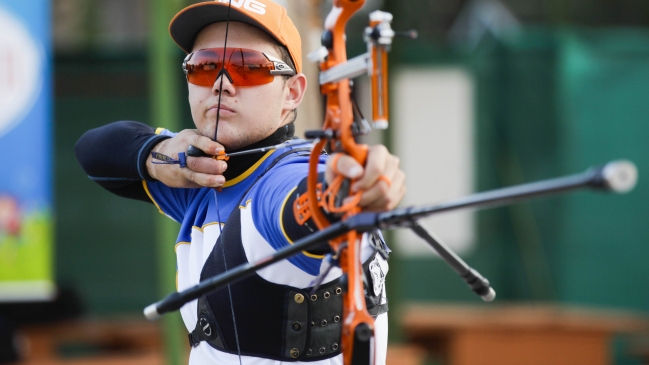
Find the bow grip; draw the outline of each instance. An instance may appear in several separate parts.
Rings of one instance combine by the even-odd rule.
[[[187,156],[196,157],[212,157],[200,149],[192,145],[189,145],[187,149],[186,154]]]

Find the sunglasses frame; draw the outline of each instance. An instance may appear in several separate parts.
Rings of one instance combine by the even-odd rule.
[[[242,48],[243,50],[252,51],[260,53],[273,64],[274,69],[270,70],[270,75],[275,76],[292,76],[296,75],[296,71],[292,69],[289,65],[280,59],[266,54],[266,53],[254,50]],[[184,74],[186,75],[187,81],[191,83],[189,80],[189,71],[187,66],[195,52],[206,50],[215,49],[224,49],[222,48],[206,48],[193,52],[189,53],[184,59],[181,66]],[[226,75],[231,83],[232,80],[227,72]]]

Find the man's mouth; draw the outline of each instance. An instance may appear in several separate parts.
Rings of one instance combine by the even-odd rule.
[[[230,114],[235,113],[235,111],[229,107],[225,105],[221,104],[220,107],[217,105],[215,105],[209,108],[208,111],[211,112],[212,110],[216,111],[220,111],[221,114]]]

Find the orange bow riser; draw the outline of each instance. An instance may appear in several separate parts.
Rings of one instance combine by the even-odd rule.
[[[353,193],[353,199],[345,204],[341,204],[342,198],[352,195],[349,189],[353,182],[348,181],[339,174],[324,192],[319,182],[317,169],[321,152],[327,143],[330,151],[336,153],[345,153],[364,166],[367,158],[368,146],[356,143],[354,131],[354,115],[349,77],[367,72],[372,79],[373,99],[373,119],[377,127],[387,127],[387,62],[386,47],[376,47],[376,34],[374,34],[375,42],[371,41],[371,30],[376,28],[382,21],[381,17],[371,20],[366,36],[370,48],[367,54],[355,58],[356,62],[348,62],[346,49],[345,30],[348,21],[356,11],[363,7],[365,0],[335,0],[333,8],[325,20],[325,31],[323,35],[323,45],[327,51],[320,63],[321,77],[320,81],[322,94],[326,96],[326,108],[324,126],[325,133],[315,145],[310,157],[309,172],[307,179],[307,192],[304,197],[295,202],[295,212],[299,222],[304,222],[312,217],[318,228],[323,229],[331,225],[320,209],[341,215],[343,220],[361,212],[358,204],[362,192]],[[353,231],[329,242],[337,256],[343,273],[346,277],[347,287],[343,295],[343,310],[342,351],[345,365],[358,364],[370,365],[374,363],[374,318],[367,312],[363,283],[360,253],[361,234]],[[330,77],[331,82],[321,76],[338,66],[337,77]]]

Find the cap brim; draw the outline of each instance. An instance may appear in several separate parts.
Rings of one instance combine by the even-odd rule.
[[[174,41],[188,54],[192,51],[194,41],[198,33],[205,27],[213,23],[228,20],[242,22],[258,27],[266,32],[282,44],[285,44],[282,40],[275,38],[267,28],[235,7],[228,8],[228,4],[223,4],[215,2],[203,2],[187,7],[177,14],[172,20],[169,27],[170,34]],[[228,17],[228,10],[230,13]]]

